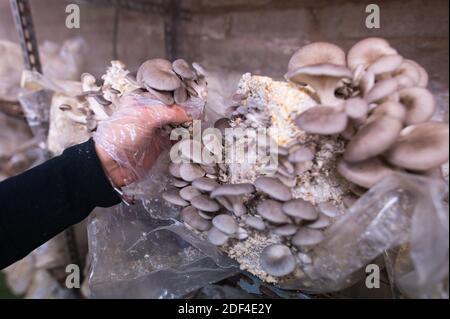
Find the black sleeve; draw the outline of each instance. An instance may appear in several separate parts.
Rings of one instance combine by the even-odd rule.
[[[0,269],[1,269],[24,257],[33,250],[53,237],[68,227],[81,221],[96,207],[109,207],[119,203],[120,199],[105,175],[95,151],[93,141],[89,141],[66,149],[63,154],[48,161],[17,176],[8,179],[0,183]]]

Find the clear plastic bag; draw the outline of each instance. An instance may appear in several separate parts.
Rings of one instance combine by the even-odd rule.
[[[375,186],[355,203],[348,212],[329,229],[326,240],[313,250],[313,264],[305,269],[305,278],[285,283],[282,288],[291,289],[301,289],[316,293],[321,293],[341,290],[361,279],[365,265],[369,264],[378,256],[384,254],[388,257],[385,261],[390,274],[391,283],[400,291],[403,296],[417,298],[448,298],[449,244],[449,213],[443,199],[447,187],[443,181],[439,180],[401,173],[396,173]]]
[[[142,205],[128,206],[121,205],[110,209],[102,209],[93,214],[90,220],[88,228],[91,269],[89,279],[90,289],[92,298],[181,298],[187,294],[208,284],[216,282],[233,275],[239,271],[237,265],[221,253],[213,246],[195,236],[176,220],[170,219],[157,219],[152,217]],[[156,200],[151,206],[167,217],[171,208]]]

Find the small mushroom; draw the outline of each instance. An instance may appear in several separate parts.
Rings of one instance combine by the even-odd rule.
[[[214,244],[212,245],[220,246],[226,243],[229,238],[229,236],[221,231],[214,227],[212,227],[208,232],[207,237],[210,243]]]
[[[159,91],[154,89],[150,87],[146,87],[147,91],[149,92],[151,96],[155,98],[164,104],[169,105],[173,105],[175,101],[173,95],[171,91]]]
[[[172,163],[170,163],[169,166],[169,173],[173,176],[177,178],[181,178],[180,171],[180,164]]]
[[[345,52],[339,47],[333,44],[324,42],[316,42],[304,46],[295,52],[291,58],[288,65],[288,72],[304,66],[322,64],[331,64],[345,66],[346,64]]]
[[[244,219],[244,223],[250,227],[255,229],[261,231],[265,230],[266,226],[264,222],[261,218],[254,216],[249,216]]]
[[[180,165],[180,177],[184,180],[190,182],[194,181],[196,179],[204,176],[205,174],[204,170],[198,165],[196,164],[187,163],[183,163],[181,164]]]
[[[366,69],[371,65],[384,56],[389,55],[394,55],[398,52],[390,46],[389,42],[381,38],[370,37],[360,41],[353,46],[349,51],[347,55],[347,64],[352,70],[356,69],[360,64]]]
[[[400,101],[406,108],[406,113],[405,124],[410,125],[428,121],[434,114],[436,109],[436,105],[435,100],[433,96],[430,91],[424,88],[420,87],[412,87],[414,88],[409,88],[399,91]]]
[[[261,254],[260,259],[260,264],[262,269],[270,275],[277,277],[285,276],[293,272],[296,266],[296,261],[290,250],[287,246],[280,244],[274,244],[269,246],[265,247]]]
[[[213,198],[220,196],[241,196],[253,193],[255,191],[255,187],[251,184],[247,183],[242,183],[238,184],[225,184],[218,187],[213,191],[212,192],[210,196]]]
[[[139,68],[137,74],[137,80],[140,85],[146,88],[149,87],[161,91],[173,91],[180,87],[181,83],[180,79],[177,76],[172,70],[172,64],[168,61],[164,59],[153,59],[145,61]]]
[[[185,186],[189,185],[189,183],[183,180],[178,179],[174,178],[176,179],[173,179],[171,184],[176,187],[179,188],[185,187]]]
[[[349,163],[342,160],[339,162],[337,168],[339,173],[345,178],[353,183],[365,188],[370,188],[392,173],[393,171],[390,167],[383,163],[379,158],[373,158],[362,162]]]
[[[329,217],[324,215],[320,214],[318,219],[312,222],[305,225],[307,227],[311,229],[322,229],[328,227],[330,224],[331,226],[331,221]]]
[[[313,162],[311,161],[307,161],[309,162],[296,163],[295,166],[295,174],[299,176],[301,175],[312,168],[313,166]]]
[[[239,239],[237,240],[242,240],[247,239],[249,235],[248,234],[247,230],[241,227],[238,227],[238,229],[236,233],[234,234],[234,238]]]
[[[327,106],[317,106],[307,110],[299,115],[295,120],[295,124],[301,129],[308,133],[314,134],[329,135],[337,134],[343,132],[347,126],[348,120],[346,113],[333,107]]]
[[[230,201],[226,197],[222,196],[218,196],[214,198],[218,202],[229,211],[232,212],[233,212],[233,207]]]
[[[179,194],[184,200],[189,201],[190,201],[195,197],[201,194],[199,190],[191,186],[187,186],[180,190]]]
[[[275,228],[273,229],[273,233],[277,235],[285,237],[292,236],[297,233],[298,227],[292,224],[286,224],[288,225],[283,225]]]
[[[192,186],[201,191],[211,192],[218,187],[219,187],[219,185],[215,180],[205,177],[201,177],[196,179],[192,182]]]
[[[364,119],[367,115],[369,108],[369,107],[366,101],[358,97],[354,97],[349,99],[345,101],[345,111],[348,116],[353,119],[360,120]]]
[[[319,203],[317,207],[321,214],[322,214],[331,218],[334,218],[340,215],[340,211],[339,210],[335,205],[330,202],[321,202],[323,203]]]
[[[289,71],[285,76],[286,80],[299,84],[310,85],[315,91],[319,97],[321,104],[333,106],[341,104],[344,101],[336,97],[335,92],[338,86],[338,83],[343,79],[348,79],[352,78],[352,73],[347,67],[330,64],[320,64],[318,65],[306,66]]]
[[[304,220],[316,220],[318,216],[318,213],[315,207],[310,203],[304,200],[299,198],[300,199],[294,199],[290,201],[286,202],[282,205],[282,209],[284,213],[292,217]]]
[[[411,60],[405,59],[399,67],[393,74],[395,80],[397,81],[399,89],[401,89],[413,87],[419,85],[421,75],[419,70]]]
[[[314,229],[306,228],[301,228],[297,232],[292,239],[292,244],[298,247],[314,245],[319,244],[324,238],[322,231]]]
[[[180,104],[185,103],[188,99],[188,93],[184,84],[182,83],[179,88],[176,89],[173,93],[173,98],[175,103]]]
[[[397,102],[389,101],[388,101],[381,104],[376,107],[373,113],[375,115],[383,116],[387,116],[398,119],[399,121],[404,122],[406,115],[406,111],[405,107],[401,104]]]
[[[284,213],[282,209],[282,204],[279,202],[272,200],[264,200],[260,202],[259,202],[257,206],[257,213],[262,217],[272,223],[277,224],[285,224],[290,222],[289,218]]]
[[[247,213],[247,209],[245,205],[244,204],[244,200],[242,196],[229,196],[228,198],[232,206],[232,211],[234,214],[234,215],[239,217]]]
[[[166,201],[174,205],[179,206],[187,206],[190,204],[182,198],[179,194],[178,190],[170,190],[163,193],[162,194],[162,198]]]
[[[191,199],[191,205],[200,210],[206,212],[216,212],[220,210],[220,207],[218,203],[207,196],[205,195],[199,195]]]
[[[419,64],[415,61],[411,60],[408,60],[408,62],[415,66],[419,72],[420,78],[417,85],[420,87],[426,88],[428,85],[429,80],[429,76],[426,70]]]
[[[305,162],[313,160],[315,156],[315,152],[310,148],[303,146],[298,146],[295,151],[290,153],[288,157],[288,160],[293,163]]]
[[[196,76],[194,72],[191,68],[189,64],[183,59],[176,59],[172,64],[173,71],[177,74],[184,80],[193,80]]]
[[[392,78],[388,78],[380,81],[369,91],[365,97],[365,100],[369,103],[374,103],[379,101],[389,96],[397,91],[398,87],[398,83],[396,79]]]
[[[281,182],[277,179],[272,177],[260,177],[255,180],[254,184],[258,191],[266,194],[274,199],[282,201],[289,201],[292,197],[291,190],[287,187]]]
[[[384,152],[394,144],[398,137],[402,128],[402,122],[395,118],[388,116],[382,116],[372,115],[362,127],[358,131],[348,144],[344,155],[344,159],[349,162],[355,162],[362,161],[378,155]]]
[[[184,222],[195,229],[199,230],[200,231],[208,231],[211,227],[212,226],[211,222],[203,218],[199,215],[199,211],[195,208],[191,206],[190,206],[183,208],[183,209],[181,213],[181,217]]]
[[[231,235],[237,232],[238,228],[238,225],[235,219],[229,215],[225,214],[222,214],[215,216],[212,221],[213,226],[222,232],[226,234]]]
[[[375,75],[377,75],[394,72],[402,63],[403,61],[403,57],[397,54],[393,54],[391,55],[386,55],[381,57],[368,67],[367,72],[371,72]]]
[[[438,167],[449,160],[449,126],[447,123],[433,122],[426,122],[405,128],[397,142],[390,148],[386,155],[387,160],[391,163],[397,166],[412,170],[425,171]]]

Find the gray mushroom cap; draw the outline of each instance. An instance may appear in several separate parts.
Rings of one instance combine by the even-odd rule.
[[[170,163],[169,166],[169,173],[173,176],[179,178],[181,178],[180,171],[180,164],[172,163]]]
[[[315,220],[318,216],[318,212],[314,206],[310,203],[304,200],[299,198],[300,199],[294,199],[290,201],[286,202],[282,205],[282,209],[284,213],[292,217],[299,218],[305,220]]]
[[[262,252],[260,258],[260,264],[263,270],[269,274],[276,277],[280,277],[285,276],[293,272],[296,266],[296,261],[290,250],[287,246],[280,244],[275,244],[266,247]]]
[[[282,201],[289,201],[292,197],[291,190],[286,186],[282,182],[276,178],[270,177],[260,177],[255,180],[254,184],[258,191],[266,194],[274,199]]]
[[[427,121],[432,118],[436,110],[436,103],[434,97],[431,92],[424,88],[418,87],[409,88],[399,91],[400,102],[406,107],[406,113],[405,124],[409,125],[416,124]]]
[[[201,194],[199,190],[191,186],[186,186],[188,187],[185,187],[180,190],[179,194],[184,200],[189,201],[193,198]]]
[[[286,224],[288,225],[283,225],[275,228],[273,231],[273,233],[278,235],[281,236],[288,237],[286,236],[291,236],[297,233],[298,227],[292,224]]]
[[[162,194],[162,198],[166,201],[174,205],[181,206],[186,206],[190,204],[182,198],[179,194],[179,191],[177,190],[169,190],[163,193]]]
[[[398,90],[399,86],[398,85],[398,81],[394,78],[389,78],[380,81],[366,94],[365,98],[368,103],[372,103],[380,101],[385,98],[394,93]]]
[[[229,215],[225,214],[221,214],[216,216],[215,216],[212,221],[213,224],[217,229],[226,234],[231,235],[237,232],[238,228],[238,225],[235,219]]]
[[[314,229],[306,228],[301,228],[294,236],[291,241],[293,245],[297,246],[298,247],[314,245],[319,244],[324,238],[322,231]]]
[[[397,166],[412,170],[425,171],[438,167],[449,160],[449,126],[447,123],[433,122],[427,122],[405,128],[397,142],[389,150],[386,155],[386,159],[391,163]]]
[[[211,197],[214,198],[220,196],[240,196],[250,194],[254,192],[255,191],[255,187],[251,184],[247,183],[241,183],[239,184],[225,184],[218,187],[213,191],[212,190]]]
[[[172,64],[173,71],[185,80],[192,80],[195,78],[195,74],[188,63],[188,62],[183,59],[176,59]]]
[[[397,51],[390,46],[389,42],[381,38],[370,37],[360,41],[353,46],[349,51],[347,55],[347,64],[351,69],[355,69],[361,64],[364,68],[368,68],[372,64],[382,57],[386,55],[390,55],[397,54]]]
[[[344,155],[344,159],[349,162],[356,162],[365,160],[378,155],[386,151],[394,144],[398,137],[403,126],[401,120],[388,116],[382,116],[372,115],[351,140],[348,144]]]
[[[311,161],[315,158],[315,153],[311,148],[303,146],[297,146],[295,151],[289,154],[288,159],[290,162],[295,163],[302,162]]]
[[[219,187],[219,185],[215,180],[205,177],[201,177],[196,179],[192,182],[192,186],[201,191],[211,192],[218,187]]]
[[[264,221],[260,218],[255,216],[247,216],[244,220],[245,224],[254,229],[262,231],[266,228]]]
[[[207,236],[210,243],[214,244],[212,245],[220,246],[226,243],[229,238],[229,236],[221,231],[214,227],[212,227],[208,232]]]
[[[320,214],[318,219],[308,224],[305,226],[311,229],[322,229],[328,227],[330,224],[331,226],[331,219],[327,216]]]
[[[205,174],[204,170],[198,165],[196,164],[187,163],[183,163],[181,164],[180,165],[180,177],[184,180],[190,182],[194,181],[196,179],[204,176]]]
[[[203,211],[206,212],[215,212],[220,210],[220,208],[219,204],[205,195],[199,195],[191,199],[191,205],[198,209]]]
[[[181,217],[184,222],[195,229],[199,230],[200,231],[206,231],[210,229],[212,225],[211,222],[201,217],[197,209],[191,206],[190,206],[183,208],[183,209],[181,213]]]
[[[322,214],[329,217],[334,218],[340,215],[340,212],[337,206],[330,202],[321,202],[323,203],[319,203],[317,207],[321,214]]]
[[[188,185],[189,185],[189,183],[183,180],[177,179],[175,178],[173,179],[171,184],[176,187],[179,188],[184,187]]]
[[[346,113],[333,107],[327,106],[316,106],[301,113],[295,120],[295,124],[301,129],[308,133],[312,134],[331,135],[340,133],[344,131],[346,127],[348,122],[348,118]]]
[[[288,223],[290,222],[289,218],[285,214],[282,209],[282,204],[276,201],[272,200],[264,200],[260,202],[259,202],[257,206],[257,213],[262,217],[272,223],[277,224],[283,224]]]
[[[324,42],[316,42],[304,46],[295,52],[291,58],[288,65],[288,70],[290,71],[302,67],[310,65],[323,64],[332,64],[346,66],[346,61],[345,52],[339,47],[333,44]]]
[[[144,62],[139,68],[137,74],[137,80],[139,84],[145,87],[150,87],[157,90],[164,91],[172,91],[176,89],[181,85],[181,81],[177,76],[172,70],[172,65],[169,61],[162,59],[154,59]]]
[[[368,160],[360,162],[350,163],[341,160],[338,164],[337,168],[339,173],[345,178],[353,183],[365,188],[370,188],[392,173],[393,171],[390,167],[383,163],[379,158],[373,158]]]

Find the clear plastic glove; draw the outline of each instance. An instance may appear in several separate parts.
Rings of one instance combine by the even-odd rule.
[[[142,94],[132,94],[122,97],[119,107],[109,119],[100,123],[94,135],[95,148],[104,170],[114,186],[121,187],[128,185],[146,176],[164,148],[170,145],[169,139],[162,136],[161,127],[168,124],[180,124],[192,120],[181,107],[176,105],[168,106],[162,104],[147,93]]]

